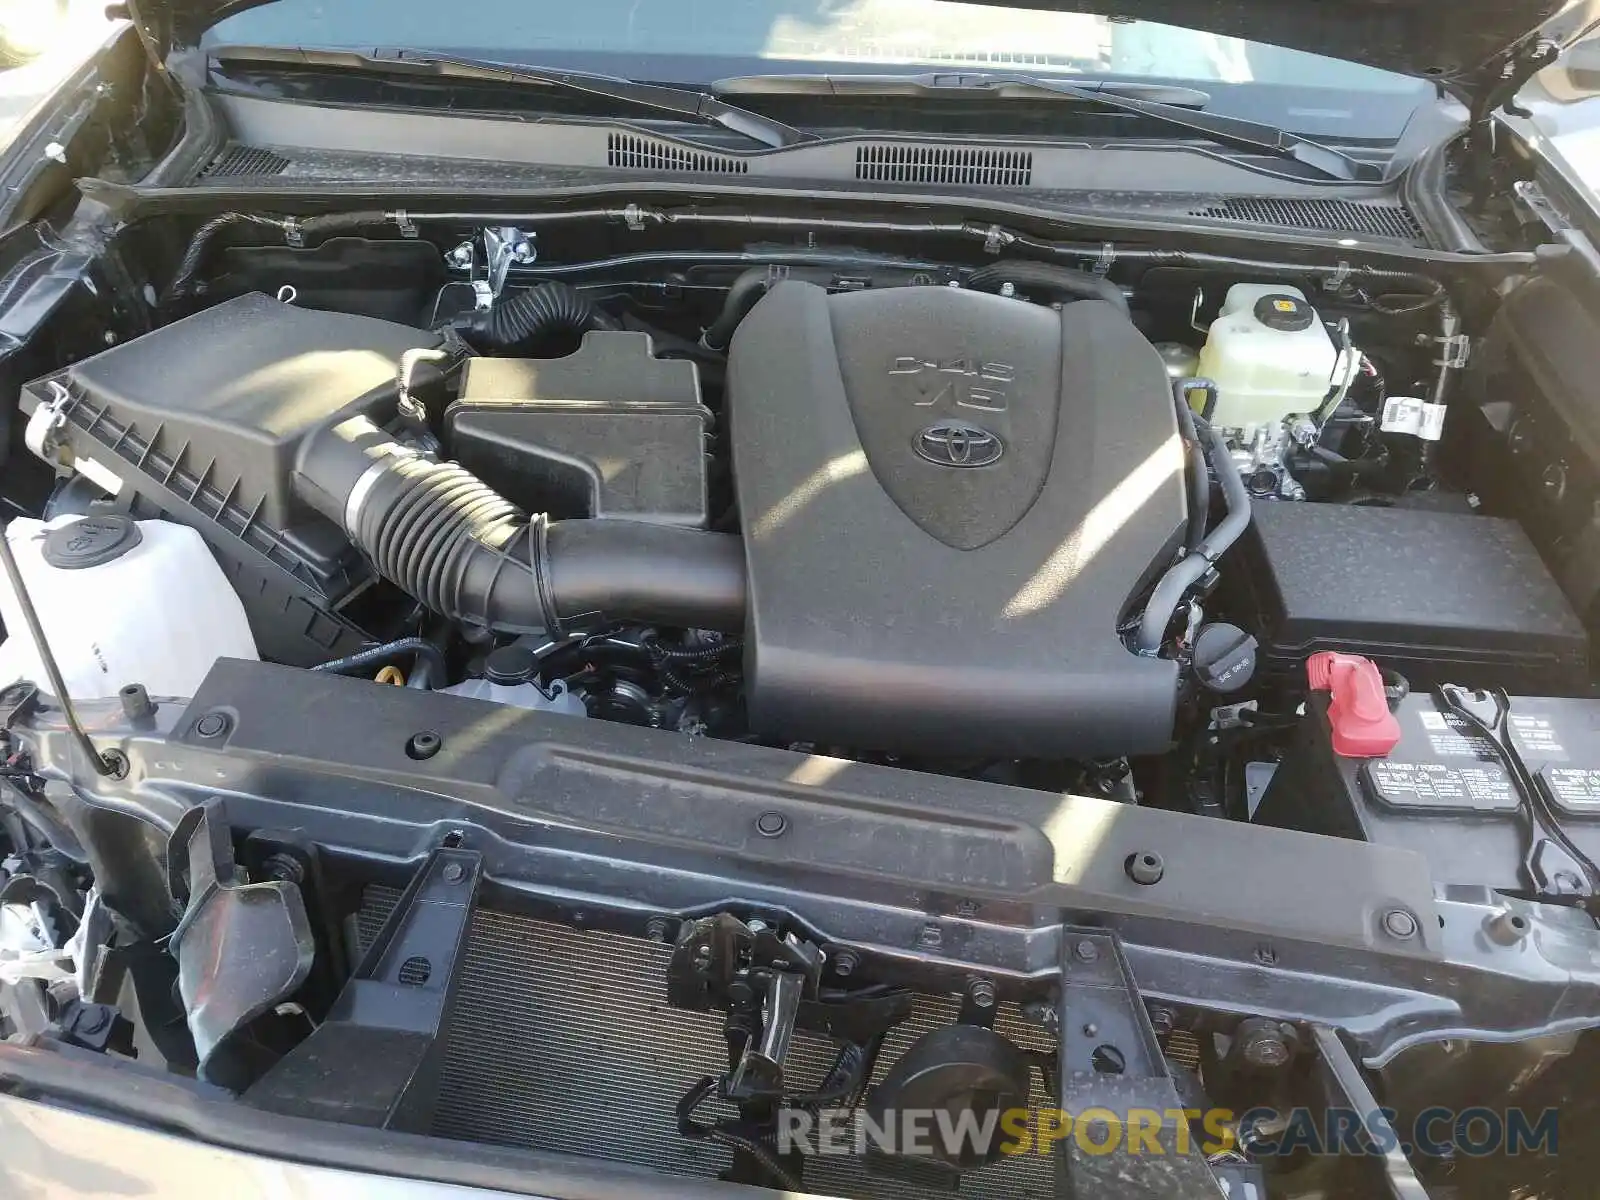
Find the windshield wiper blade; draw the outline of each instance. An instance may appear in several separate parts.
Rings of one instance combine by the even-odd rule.
[[[913,82],[913,94],[966,93],[1005,94],[1004,88],[1025,89],[1032,95],[1053,94],[1101,107],[1137,115],[1176,128],[1204,135],[1208,140],[1236,149],[1265,153],[1297,161],[1333,179],[1354,182],[1380,181],[1384,174],[1379,166],[1357,160],[1341,151],[1268,124],[1190,109],[1173,103],[1143,97],[1116,81],[1068,81],[1060,78],[1014,73],[973,73],[951,72],[903,77]],[[810,94],[849,94],[851,75],[811,76],[811,84],[794,84],[795,76],[770,76],[775,91],[815,88]],[[726,94],[756,94],[760,76],[749,76],[722,82],[733,85]],[[868,87],[881,86],[885,76],[867,76]],[[712,90],[724,91],[719,83]]]
[[[816,135],[726,102],[711,93],[690,88],[637,82],[622,77],[406,49],[380,49],[371,54],[303,48],[237,46],[216,48],[212,56],[220,62],[343,67],[362,71],[529,86],[585,94],[721,126],[774,149],[816,140]]]
[[[1005,99],[1075,99],[1055,89],[1041,86],[1031,78],[969,72],[934,72],[917,74],[784,74],[740,76],[717,80],[710,89],[719,96],[737,95],[886,96],[915,96],[952,92],[977,92]],[[1101,80],[1075,76],[1070,81],[1074,88],[1102,95],[1108,94],[1193,108],[1204,107],[1212,98],[1208,92],[1185,86],[1129,80]]]

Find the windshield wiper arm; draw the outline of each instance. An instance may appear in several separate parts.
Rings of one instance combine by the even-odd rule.
[[[690,88],[637,82],[621,77],[405,49],[380,49],[372,55],[312,48],[220,47],[212,54],[219,62],[256,63],[341,67],[365,71],[529,86],[586,94],[722,126],[768,147],[779,148],[815,140],[817,136],[726,102],[711,93]]]
[[[1030,77],[968,72],[934,72],[917,74],[783,74],[739,76],[718,80],[710,86],[716,95],[828,95],[845,97],[914,96],[952,92],[978,92],[1004,99],[1075,99],[1053,88],[1043,87]],[[1103,80],[1075,77],[1070,82],[1077,89],[1200,109],[1211,100],[1209,93],[1192,87],[1128,80]]]
[[[974,73],[952,72],[902,77],[833,75],[768,77],[775,92],[811,89],[808,94],[905,94],[908,80],[913,94],[967,93],[1014,94],[1024,90],[1032,95],[1053,94],[1105,108],[1137,115],[1169,126],[1199,133],[1218,144],[1249,151],[1262,152],[1300,162],[1334,179],[1346,181],[1377,181],[1383,178],[1381,167],[1352,158],[1343,152],[1271,125],[1187,108],[1178,104],[1140,96],[1136,91],[1117,81],[1074,81],[1017,73]],[[746,76],[712,85],[715,92],[730,94],[758,94],[762,76]],[[891,86],[898,90],[874,92],[862,90]],[[865,84],[851,84],[852,78],[865,78]]]

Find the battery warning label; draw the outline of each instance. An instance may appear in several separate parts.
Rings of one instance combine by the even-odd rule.
[[[1540,773],[1552,797],[1561,808],[1571,811],[1589,813],[1600,811],[1600,770],[1556,767],[1548,768]]]
[[[1551,719],[1547,716],[1518,714],[1513,712],[1508,716],[1508,723],[1519,750],[1525,759],[1546,762],[1567,762],[1569,756]]]
[[[1363,766],[1365,780],[1378,801],[1395,809],[1413,809],[1478,811],[1515,811],[1519,806],[1519,800],[1507,772],[1496,766],[1461,766],[1439,763],[1421,763],[1374,760]]]

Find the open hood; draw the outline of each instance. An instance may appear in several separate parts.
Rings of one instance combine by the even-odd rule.
[[[1153,21],[1294,48],[1409,75],[1437,79],[1455,93],[1481,102],[1504,84],[1506,62],[1531,54],[1531,38],[1554,16],[1584,0],[1344,0],[1337,4],[1318,0],[976,0],[1006,6],[1053,9]],[[130,0],[129,6],[151,47],[164,53],[176,46],[195,44],[206,29],[226,16],[273,0]]]

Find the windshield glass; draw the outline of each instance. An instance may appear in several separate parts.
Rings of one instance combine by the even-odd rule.
[[[1434,94],[1427,82],[1299,51],[1144,21],[941,0],[540,0],[473,0],[467,6],[434,0],[279,0],[225,19],[209,32],[205,42],[366,50],[401,47],[699,86],[730,76],[799,73],[916,73],[938,68],[1144,80],[1202,86],[1211,98],[1206,110],[1284,127],[1311,137],[1387,144],[1398,138],[1412,114]]]
[[[429,0],[281,0],[225,19],[208,34],[207,42],[297,45],[344,48],[403,46],[545,61],[550,53],[680,57],[713,67],[713,59],[781,60],[786,63],[875,68],[953,66],[983,70],[1060,71],[1237,83],[1259,82],[1407,93],[1418,91],[1418,81],[1320,56],[1167,26],[1078,14],[930,0],[584,0],[580,3],[531,0],[478,0],[465,6]]]

